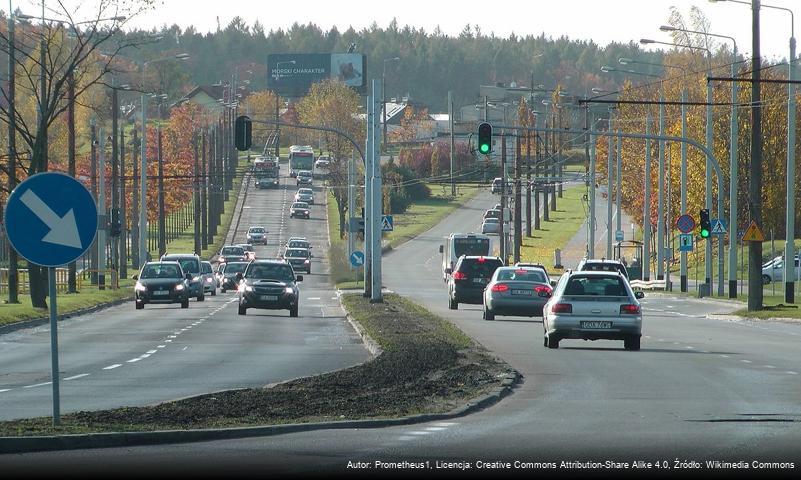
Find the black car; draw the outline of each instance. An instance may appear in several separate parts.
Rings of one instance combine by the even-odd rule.
[[[448,280],[449,309],[458,309],[458,303],[483,304],[483,295],[485,289],[497,268],[503,266],[503,262],[499,257],[479,256],[460,256]]]
[[[225,293],[228,290],[237,290],[239,281],[238,283],[237,275],[245,271],[249,262],[236,261],[234,262],[229,262],[221,266],[221,271],[222,277],[220,280],[221,293]]]
[[[237,275],[240,281],[239,292],[239,302],[238,311],[239,315],[245,315],[248,308],[267,309],[289,309],[291,317],[297,317],[299,305],[299,290],[296,283],[302,281],[303,277],[299,275],[296,277],[292,266],[285,262],[276,260],[257,260],[249,263],[245,272]]]
[[[164,261],[160,262],[146,262],[138,275],[134,275],[133,279],[138,281],[135,285],[135,303],[136,309],[143,309],[145,304],[152,303],[180,303],[182,308],[188,308],[189,304],[191,273],[184,274],[180,264],[175,261]]]
[[[229,245],[222,248],[218,255],[218,261],[221,263],[244,261],[248,261],[247,255],[244,249],[240,246],[233,245]]]
[[[284,260],[291,264],[294,270],[305,270],[307,274],[311,274],[311,259],[312,255],[308,249],[298,248],[287,248],[283,254]]]

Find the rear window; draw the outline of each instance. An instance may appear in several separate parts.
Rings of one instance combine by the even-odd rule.
[[[591,296],[628,296],[628,292],[624,283],[620,277],[604,276],[582,277],[584,276],[574,276],[569,279],[563,293],[564,295],[573,296],[580,296],[584,295]]]
[[[226,274],[234,274],[239,273],[244,271],[248,264],[246,263],[230,263],[226,265],[224,272]]]
[[[480,261],[477,259],[464,259],[461,263],[457,270],[467,275],[472,278],[491,278],[496,269],[502,266],[502,262],[497,259],[485,259],[484,261]]]
[[[244,249],[240,247],[224,247],[221,252],[222,255],[229,255],[240,256],[244,255]]]
[[[490,242],[488,238],[482,238],[469,237],[465,238],[456,238],[453,240],[454,244],[454,253],[457,258],[463,255],[488,255],[489,253]]]
[[[516,269],[503,269],[498,272],[497,280],[520,281],[546,283],[546,279],[544,273],[538,270]]]

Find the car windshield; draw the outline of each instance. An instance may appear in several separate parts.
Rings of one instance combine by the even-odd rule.
[[[313,194],[313,190],[305,188],[303,189],[299,189],[298,191],[303,194]]]
[[[294,208],[308,208],[308,204],[304,202],[296,202],[291,206]]]
[[[505,268],[497,270],[497,276],[496,280],[505,281],[522,281],[529,282],[546,283],[545,275],[540,271],[532,269],[525,269],[511,268],[507,269]]]
[[[253,246],[249,245],[243,245],[241,246],[243,250],[249,252],[253,252],[254,250]]]
[[[309,252],[307,250],[297,249],[290,249],[285,252],[285,257],[302,258],[306,258],[309,256]]]
[[[483,261],[475,260],[471,259],[463,262],[457,270],[468,275],[471,278],[491,278],[496,269],[502,266],[502,263],[496,259],[486,259]]]
[[[201,272],[205,274],[210,273],[212,273],[212,267],[210,263],[208,262],[202,262],[201,267]]]
[[[249,279],[270,280],[289,281],[294,281],[294,272],[291,266],[285,264],[273,263],[252,263],[243,277]]]
[[[199,263],[196,259],[190,258],[183,259],[177,259],[184,273],[200,273],[200,268]],[[169,258],[165,260],[170,260]]]
[[[250,233],[254,233],[258,234],[260,233],[264,233],[264,229],[262,228],[252,228],[247,232]]]
[[[180,270],[176,264],[148,264],[143,268],[139,278],[142,279],[169,278],[179,278],[182,276]]]
[[[224,274],[229,275],[234,275],[237,273],[244,272],[248,264],[243,262],[238,262],[236,263],[231,263],[227,264],[224,270]]]
[[[244,249],[241,247],[224,247],[221,252],[222,255],[226,255],[239,256],[244,255]]]
[[[490,224],[491,223],[499,223],[499,219],[495,218],[488,218],[484,220],[484,223]]]
[[[298,241],[291,241],[293,242],[289,242],[288,247],[291,248],[301,248],[305,249],[309,248],[309,244],[308,242]]]
[[[629,296],[625,285],[623,279],[617,276],[573,276],[568,282],[564,291],[564,295],[577,296]]]

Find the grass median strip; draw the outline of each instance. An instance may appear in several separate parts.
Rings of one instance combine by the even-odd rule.
[[[194,429],[267,425],[340,420],[390,418],[423,413],[447,412],[499,386],[511,367],[492,356],[452,324],[408,300],[393,294],[386,295],[384,304],[372,304],[360,295],[353,294],[342,297],[346,308],[383,350],[381,355],[361,365],[330,373],[293,380],[269,387],[222,391],[146,407],[126,407],[100,411],[86,411],[62,415],[61,427],[53,427],[51,417],[46,417],[0,422],[0,436],[21,436],[123,431],[148,431],[168,429]]]

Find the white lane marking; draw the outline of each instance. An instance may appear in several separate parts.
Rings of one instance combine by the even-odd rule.
[[[424,430],[432,432],[441,431],[447,429],[444,427],[428,427],[424,429]]]
[[[414,440],[417,438],[413,436],[401,436],[397,438],[397,440],[402,441],[409,441]]]
[[[407,434],[412,435],[422,436],[427,435],[429,435],[433,432],[425,431],[413,431],[411,432],[406,432]]]
[[[0,389],[0,393],[6,392],[12,390],[10,389]]]
[[[64,378],[65,381],[69,381],[91,375],[88,373],[84,373],[86,374],[81,374],[66,378]]]
[[[784,373],[791,375],[798,375],[798,373],[793,371],[787,371]]]
[[[134,363],[139,361],[143,359],[139,357],[136,358],[132,359],[131,359],[126,362],[129,363]]]
[[[157,348],[162,349],[166,347],[166,345],[158,345]]]
[[[49,385],[53,382],[44,382],[46,383],[42,383],[31,385],[21,387],[23,388],[32,388],[42,386]]]
[[[175,335],[171,335],[167,337],[170,339],[172,339],[177,338],[177,334]],[[181,333],[179,332],[177,333],[179,334]]]
[[[458,425],[460,424],[457,422],[439,422],[433,424],[434,426],[447,427]]]
[[[181,350],[184,351],[188,349],[188,346],[186,346]]]
[[[729,355],[721,354],[720,356],[723,358],[730,358]]]
[[[752,363],[750,360],[741,360],[741,362],[749,364]]]
[[[139,357],[141,359],[149,358],[148,357],[152,354],[144,354]]]
[[[684,348],[689,349],[695,349],[695,347],[691,346],[687,346]]]
[[[776,367],[771,365],[765,365],[764,368],[773,369],[777,368]]]
[[[174,341],[172,339],[168,339],[164,341],[166,342],[164,343],[170,343]]]
[[[321,300],[321,298],[319,297],[311,297],[307,298],[307,300]]]
[[[150,354],[151,354],[151,355],[157,352],[157,350],[150,350],[145,353]]]
[[[123,365],[121,364],[114,364],[103,368],[103,370],[109,370],[117,368]]]

